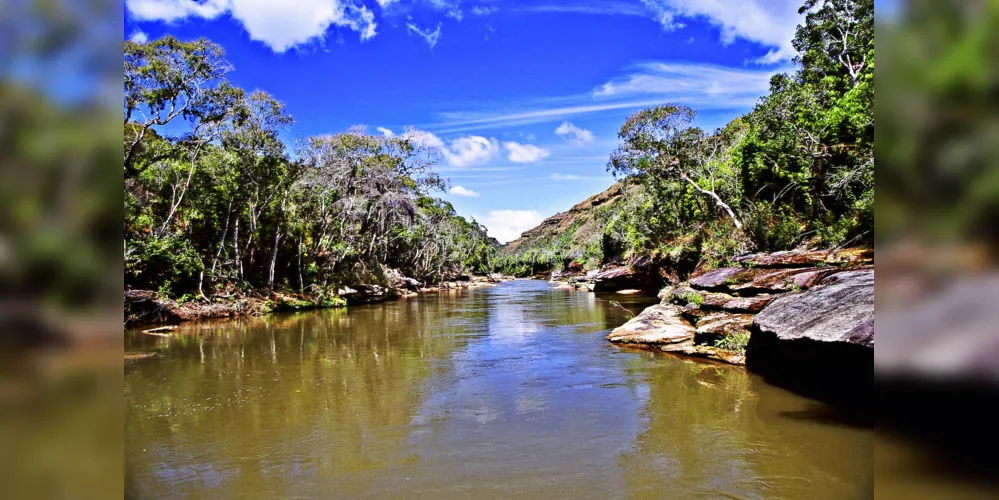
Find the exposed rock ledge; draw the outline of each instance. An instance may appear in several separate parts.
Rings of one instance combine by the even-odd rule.
[[[873,390],[874,338],[874,269],[835,273],[807,292],[786,295],[775,300],[756,316],[747,352],[747,368],[762,374],[769,381],[836,404],[868,407]]]
[[[776,383],[837,403],[850,403],[868,399],[873,387],[873,303],[874,285],[872,261],[874,255],[868,250],[846,250],[835,252],[785,252],[774,254],[753,254],[732,259],[741,266],[695,272],[689,282],[665,288],[660,293],[661,304],[653,306],[607,335],[609,341],[622,344],[642,344],[673,353],[710,358],[734,364],[744,364]]]

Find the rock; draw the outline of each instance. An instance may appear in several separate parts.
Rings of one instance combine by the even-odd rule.
[[[874,272],[872,268],[834,273],[824,278],[812,290],[785,295],[775,299],[755,317],[747,353],[747,367],[764,375],[769,381],[834,404],[869,406],[873,388],[874,336]]]
[[[642,293],[642,291],[637,289],[626,289],[622,290],[619,290],[614,293],[625,295],[633,295]]]
[[[745,296],[750,296],[762,294],[775,294],[803,290],[814,286],[828,275],[844,271],[840,268],[806,268],[775,269],[759,268],[721,268],[706,272],[691,279],[689,283],[691,287],[705,291],[721,292]]]
[[[679,354],[687,356],[713,359],[735,365],[745,365],[745,354],[740,352],[735,352],[704,345],[696,345],[692,340],[679,343],[660,346],[660,350],[674,354]]]
[[[697,303],[701,302],[704,296],[704,292],[683,285],[679,285],[660,291],[660,299],[665,303],[671,303],[679,305],[685,305],[692,302]]]
[[[606,337],[610,342],[623,343],[658,345],[682,342],[693,338],[696,329],[680,316],[680,308],[674,305],[657,304],[647,308],[640,314],[614,330]]]
[[[755,317],[755,326],[762,332],[772,333],[778,340],[785,341],[804,339],[821,342],[841,342],[873,348],[874,342],[873,324],[874,320],[874,270],[861,270],[841,272],[828,277],[816,288],[805,293],[791,294],[777,298]]]
[[[729,286],[750,281],[756,276],[761,274],[760,270],[728,267],[711,270],[699,275],[695,275],[689,281],[689,285],[694,288],[702,290],[711,290],[728,289]]]
[[[873,264],[873,249],[846,249],[835,251],[804,251],[800,250],[776,252],[767,254],[763,253],[748,254],[737,257],[731,260],[748,267],[767,267],[771,268],[828,265],[849,265],[853,266]]]
[[[681,306],[681,316],[685,319],[693,324],[696,324],[703,317],[709,313],[702,309],[696,304],[691,302]]]
[[[359,293],[358,290],[345,286],[337,290],[337,295],[345,298]]]
[[[749,329],[753,322],[753,315],[749,314],[734,314],[726,312],[717,312],[702,316],[696,324],[695,343],[708,344],[713,344],[715,341],[728,336],[738,334],[748,335],[750,331]]]
[[[599,292],[608,291],[615,291],[625,289],[638,289],[642,290],[655,289],[654,285],[661,282],[661,278],[649,269],[648,263],[644,261],[637,261],[630,265],[623,265],[609,264],[593,274],[586,273],[586,278],[594,282],[594,290]]]
[[[745,297],[733,298],[722,306],[723,310],[731,312],[750,313],[754,314],[760,311],[776,298],[775,296],[757,296],[755,297]]]

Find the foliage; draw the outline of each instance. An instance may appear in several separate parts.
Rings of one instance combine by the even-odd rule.
[[[650,256],[685,270],[698,261],[707,267],[724,265],[731,256],[750,251],[779,251],[803,245],[818,247],[873,244],[874,170],[874,79],[873,2],[869,0],[807,0],[800,10],[806,20],[797,30],[793,41],[798,69],[794,74],[778,74],[771,79],[770,91],[749,113],[710,133],[695,126],[696,111],[678,104],[663,104],[630,115],[619,130],[620,145],[610,158],[606,169],[624,182],[641,186],[606,211],[600,243],[584,249],[587,262],[605,262],[637,256]],[[557,234],[532,243],[506,263],[506,271],[534,273],[563,266],[567,259],[579,257],[556,244]]]
[[[423,281],[436,282],[466,273],[488,271],[497,245],[481,225],[458,216],[451,205],[430,195],[446,188],[446,181],[432,171],[437,155],[409,139],[366,135],[362,130],[306,138],[290,149],[279,134],[294,123],[282,102],[262,91],[247,93],[225,80],[230,67],[220,46],[204,39],[185,43],[168,36],[148,43],[125,42],[124,111],[125,211],[125,287],[159,289],[171,295],[191,294],[201,300],[281,287],[307,293],[311,303],[327,306],[343,304],[335,290],[342,285],[386,282],[387,267]]]
[[[750,333],[732,333],[718,338],[714,343],[714,347],[731,351],[738,352],[744,351],[748,345],[750,337]]]

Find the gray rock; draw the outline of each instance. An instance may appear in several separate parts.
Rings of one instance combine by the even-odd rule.
[[[657,304],[647,308],[640,314],[614,330],[606,337],[609,341],[617,343],[631,343],[655,345],[671,344],[686,341],[693,338],[695,330],[692,325],[681,317],[679,307],[672,305]]]
[[[746,352],[747,368],[762,375],[769,382],[835,405],[870,409],[873,400],[874,330],[874,270],[868,269],[836,273],[824,278],[811,290],[780,296],[763,309],[754,319],[753,330]]]
[[[837,273],[823,279],[818,287],[806,292],[786,295],[776,299],[762,310],[753,321],[758,331],[774,333],[779,340],[808,339],[821,342],[845,342],[870,347],[874,347],[874,271],[872,269]]]

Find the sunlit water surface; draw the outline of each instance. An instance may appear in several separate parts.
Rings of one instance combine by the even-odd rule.
[[[379,497],[444,498],[733,498],[844,499],[869,497],[873,484],[873,431],[843,423],[827,407],[770,385],[739,368],[687,360],[653,352],[613,347],[602,337],[631,316],[612,300],[637,313],[649,300],[557,289],[543,281],[517,281],[494,287],[451,292],[388,303],[245,320],[185,325],[171,339],[127,332],[126,352],[160,352],[158,357],[125,366],[125,495],[130,498],[338,498]]]

